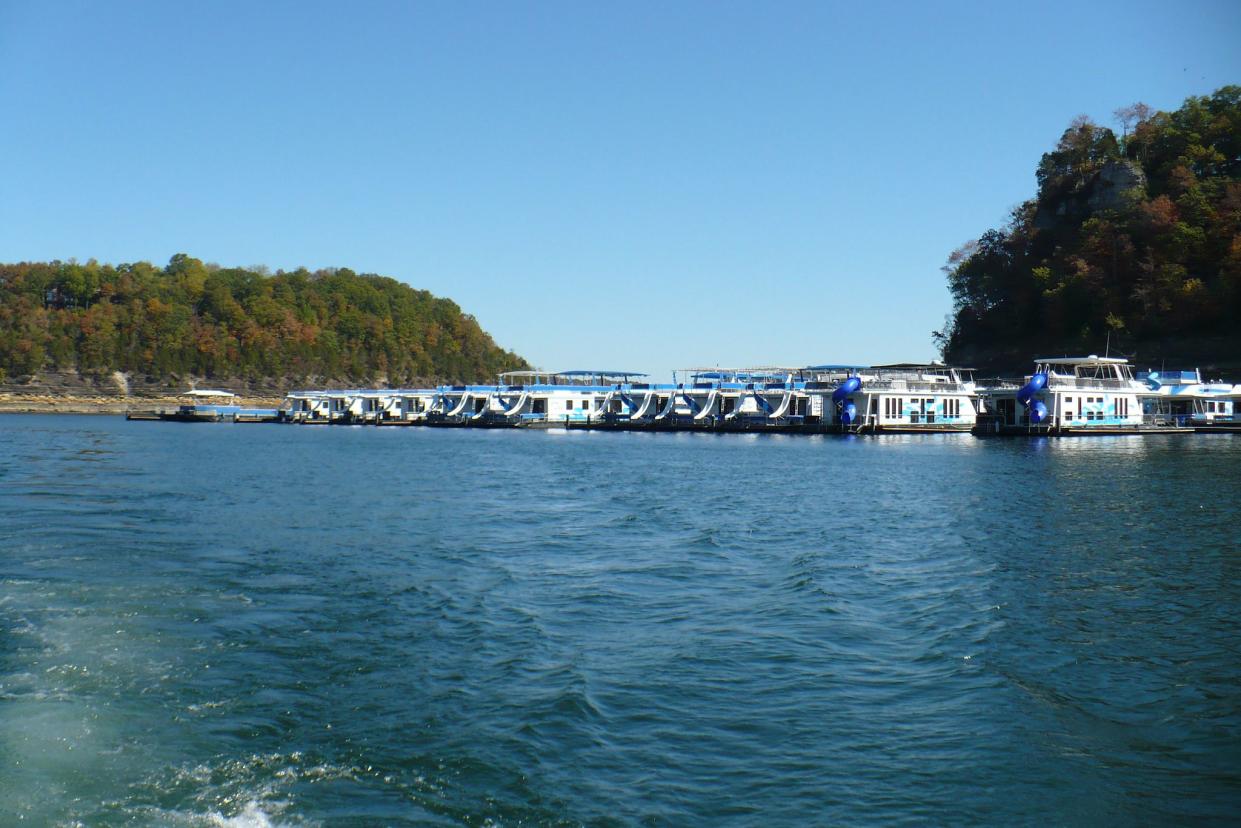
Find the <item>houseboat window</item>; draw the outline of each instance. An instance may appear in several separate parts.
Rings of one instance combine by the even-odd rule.
[[[573,402],[570,400],[566,400],[565,405],[565,410],[567,411],[572,410],[573,406]]]

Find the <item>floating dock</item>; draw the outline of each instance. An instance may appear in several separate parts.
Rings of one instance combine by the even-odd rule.
[[[935,363],[902,363],[872,366],[820,365],[801,368],[686,369],[674,373],[673,383],[653,383],[641,372],[593,370],[508,372],[491,385],[449,385],[418,389],[307,390],[290,392],[278,409],[241,408],[229,392],[192,392],[196,399],[175,409],[129,413],[129,419],[313,425],[419,426],[432,428],[541,429],[723,433],[842,434],[924,434],[971,433],[980,436],[1083,436],[1241,432],[1241,386],[1201,382],[1196,372],[1134,374],[1126,360],[1092,357],[1040,359],[1029,376],[1012,380],[975,381],[972,370]]]

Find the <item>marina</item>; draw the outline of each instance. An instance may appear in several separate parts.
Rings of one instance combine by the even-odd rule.
[[[176,408],[129,412],[128,419],[191,422],[275,423],[306,425],[418,426],[435,428],[538,429],[732,433],[853,434],[907,433],[912,434],[971,433],[978,436],[1061,436],[1226,433],[1241,431],[1241,384],[1203,380],[1199,370],[1135,371],[1125,358],[1092,355],[1035,359],[1034,371],[1020,378],[977,380],[972,369],[937,363],[896,363],[870,366],[826,364],[805,367],[693,368],[674,371],[672,383],[651,382],[645,373],[619,370],[515,371],[502,373],[495,384],[458,384],[406,389],[297,390],[289,392],[276,410],[237,406],[233,392],[205,390],[185,392],[186,403]]]

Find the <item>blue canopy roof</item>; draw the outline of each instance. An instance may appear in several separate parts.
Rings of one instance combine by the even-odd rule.
[[[753,371],[741,370],[739,371],[712,371],[694,372],[692,376],[704,379],[722,379],[747,378],[751,379],[766,378],[772,378],[783,379],[787,373],[782,373],[766,371]]]
[[[582,376],[625,376],[644,377],[648,375],[641,372],[631,371],[609,370],[573,370],[556,372],[556,375],[569,377]]]
[[[801,370],[819,371],[836,370],[861,370],[870,366],[856,365],[834,364],[809,366]]]

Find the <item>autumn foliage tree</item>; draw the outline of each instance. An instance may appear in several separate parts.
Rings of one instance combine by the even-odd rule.
[[[179,253],[162,269],[145,262],[115,265],[69,262],[0,264],[0,378],[19,380],[47,369],[93,373],[119,370],[156,378],[190,375],[213,378],[284,382],[310,378],[341,381],[403,383],[432,380],[486,380],[503,371],[527,366],[520,357],[499,348],[474,319],[452,302],[389,278],[337,269],[267,273],[262,269],[220,268]]]
[[[935,334],[947,359],[998,368],[1023,365],[1035,356],[1097,351],[1106,344],[1143,358],[1178,358],[1241,366],[1241,201],[1241,86],[1227,86],[1208,96],[1190,98],[1175,112],[1157,112],[1142,103],[1116,110],[1122,135],[1081,116],[1073,121],[1053,150],[1044,154],[1036,170],[1037,196],[1014,210],[1006,227],[990,230],[952,254],[945,269],[955,308],[946,329]]]

